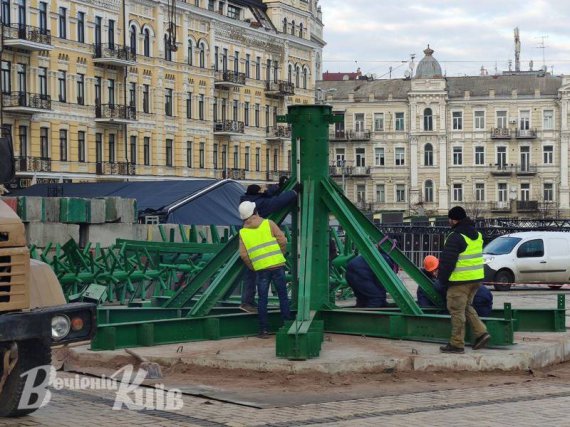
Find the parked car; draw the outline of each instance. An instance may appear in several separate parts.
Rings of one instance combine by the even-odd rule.
[[[554,289],[561,288],[563,284],[570,283],[570,233],[562,232],[534,231],[532,232],[522,232],[505,235],[495,239],[486,246],[483,251],[485,263],[485,281],[493,283],[496,290],[509,290],[513,283],[545,283]]]

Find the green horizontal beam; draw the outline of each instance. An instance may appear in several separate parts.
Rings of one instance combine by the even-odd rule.
[[[125,251],[146,250],[152,253],[152,252],[159,251],[163,253],[177,253],[190,254],[215,253],[219,251],[224,245],[219,243],[212,244],[206,243],[178,242],[163,242],[145,241],[121,239],[117,239],[116,242],[117,246],[125,245]]]

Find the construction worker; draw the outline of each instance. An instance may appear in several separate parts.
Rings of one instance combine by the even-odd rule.
[[[488,342],[490,338],[485,325],[479,318],[476,311],[472,306],[473,300],[481,285],[484,275],[484,262],[482,254],[483,240],[481,233],[477,232],[473,223],[462,207],[456,206],[449,210],[448,215],[451,232],[447,237],[439,259],[438,278],[442,286],[447,287],[447,307],[451,317],[451,323],[452,329],[450,342],[446,345],[439,348],[443,353],[464,353],[464,345],[465,325],[466,321],[471,325],[475,339],[472,349],[477,350],[484,347]]]
[[[254,184],[248,186],[245,194],[240,199],[240,203],[246,201],[255,203],[259,214],[262,218],[266,218],[271,214],[291,206],[296,202],[297,196],[297,192],[292,190],[286,191],[282,191],[288,181],[288,177],[283,176],[279,178],[279,185],[269,185],[264,192],[261,186]],[[257,308],[255,303],[256,275],[254,271],[247,269],[244,274],[243,279],[244,283],[241,298],[241,303],[240,308],[246,312],[257,313]]]
[[[285,265],[286,239],[282,231],[273,221],[263,218],[258,215],[255,202],[244,201],[239,206],[239,214],[244,223],[239,233],[239,250],[240,256],[248,268],[256,272],[259,301],[258,309],[260,326],[258,338],[269,338],[268,314],[267,310],[269,286],[272,281],[278,293],[282,320],[287,320],[291,318],[287,292],[285,274]]]
[[[447,293],[447,289],[442,286],[438,278],[439,261],[438,258],[432,255],[429,255],[424,258],[422,271],[426,276],[432,280],[434,289],[442,298],[446,303]],[[489,317],[492,312],[493,297],[492,294],[486,286],[481,286],[478,290],[473,300],[472,306],[480,317]],[[418,287],[417,294],[418,305],[423,308],[435,307],[435,306],[421,287]]]

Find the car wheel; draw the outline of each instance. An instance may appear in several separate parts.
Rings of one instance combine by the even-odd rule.
[[[511,289],[512,284],[514,281],[513,274],[506,270],[498,272],[495,276],[495,280],[494,289],[498,291],[507,291]]]

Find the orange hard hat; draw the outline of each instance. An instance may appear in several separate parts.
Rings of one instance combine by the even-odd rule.
[[[438,258],[432,255],[429,255],[424,258],[423,264],[426,271],[431,272],[432,272],[437,269],[439,265],[439,261]]]

